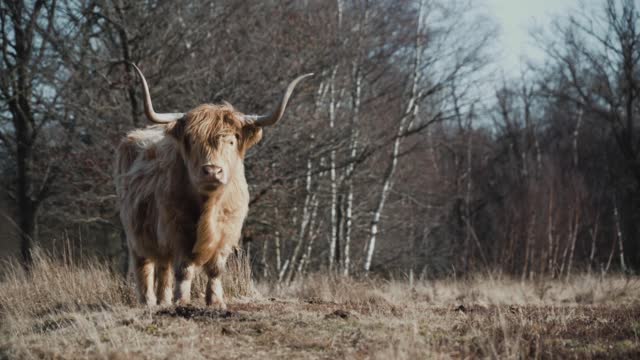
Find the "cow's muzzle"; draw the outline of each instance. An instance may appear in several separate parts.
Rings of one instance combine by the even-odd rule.
[[[202,166],[202,175],[204,182],[213,184],[217,183],[222,184],[227,184],[227,177],[225,172],[222,167],[215,165],[210,164]]]

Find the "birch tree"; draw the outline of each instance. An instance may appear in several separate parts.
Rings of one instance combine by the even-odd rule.
[[[410,90],[405,109],[399,121],[395,139],[392,144],[390,161],[384,174],[382,188],[378,196],[377,204],[373,212],[370,228],[370,234],[366,249],[366,256],[364,264],[364,272],[370,271],[379,230],[379,224],[386,201],[392,186],[393,177],[396,170],[403,135],[412,124],[414,119],[418,112],[418,104],[420,73],[422,65],[421,59],[422,53],[422,30],[425,11],[425,1],[421,0],[419,4],[418,14],[418,18],[416,26],[413,66],[411,77]]]
[[[361,62],[365,52],[364,45],[364,32],[368,25],[369,9],[368,1],[365,1],[362,17],[358,25],[358,32],[356,36],[356,54],[351,65],[351,79],[352,85],[351,102],[352,112],[350,130],[348,164],[345,175],[346,183],[346,198],[345,221],[343,260],[343,275],[349,275],[351,264],[351,249],[353,222],[354,190],[354,185],[353,180],[355,169],[355,164],[358,154],[360,118],[360,112],[362,92],[362,83],[363,71]]]
[[[640,259],[639,242],[627,240],[636,237],[640,232],[638,215],[640,207],[640,144],[638,140],[638,111],[640,104],[640,61],[640,47],[637,42],[640,37],[640,10],[636,0],[608,0],[598,4],[586,4],[575,12],[570,18],[558,19],[553,24],[553,34],[540,32],[535,38],[550,59],[548,68],[536,67],[542,79],[540,83],[544,95],[555,101],[564,101],[573,106],[579,108],[583,115],[579,116],[575,127],[576,137],[584,131],[587,113],[592,126],[599,127],[616,146],[617,159],[612,157],[604,168],[617,167],[617,174],[608,186],[616,188],[622,176],[632,185],[622,190],[625,194],[618,207],[628,209],[619,213],[620,229],[627,246],[628,253],[636,259]]]

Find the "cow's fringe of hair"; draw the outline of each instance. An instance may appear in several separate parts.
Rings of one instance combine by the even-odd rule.
[[[188,126],[191,134],[197,134],[204,142],[211,138],[217,134],[226,134],[230,131],[234,131],[240,133],[243,125],[240,113],[235,110],[231,104],[225,102],[221,104],[202,104],[188,113],[189,121]]]

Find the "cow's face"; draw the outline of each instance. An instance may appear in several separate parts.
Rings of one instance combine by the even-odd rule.
[[[188,113],[184,117],[168,127],[168,133],[177,140],[192,184],[200,193],[207,194],[223,187],[243,170],[243,161],[246,150],[261,139],[262,133],[260,128],[242,121],[243,117],[228,104],[222,105],[202,105]]]
[[[129,63],[139,75],[144,93],[144,108],[146,117],[153,123],[165,125],[167,133],[177,141],[192,185],[201,193],[208,194],[220,188],[233,181],[234,177],[242,174],[244,155],[247,149],[259,141],[262,135],[261,127],[274,125],[283,117],[288,101],[298,82],[314,74],[307,74],[298,77],[289,83],[280,102],[274,111],[267,115],[244,115],[238,112],[229,104],[217,105],[202,105],[186,114],[180,113],[156,113],[153,108],[147,82],[139,68],[135,64]]]

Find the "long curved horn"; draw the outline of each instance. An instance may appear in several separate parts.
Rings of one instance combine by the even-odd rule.
[[[291,82],[289,84],[278,106],[271,114],[267,115],[245,115],[246,121],[250,122],[260,127],[268,126],[273,125],[279,121],[283,116],[289,99],[293,91],[298,83],[302,80],[313,75],[313,73],[309,73],[298,77]]]
[[[152,102],[150,96],[149,89],[146,80],[144,76],[140,70],[134,63],[130,63],[134,68],[140,77],[143,88],[144,96],[144,110],[146,116],[151,122],[161,124],[172,122],[177,120],[183,117],[185,113],[156,113],[153,108]]]

